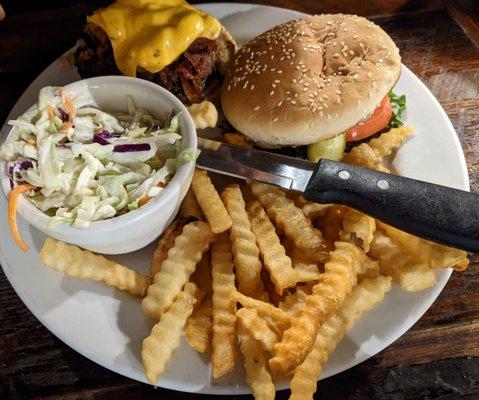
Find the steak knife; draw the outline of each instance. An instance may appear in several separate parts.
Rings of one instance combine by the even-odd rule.
[[[301,192],[306,199],[314,202],[326,204],[331,203],[349,206],[402,230],[432,241],[473,252],[479,252],[479,195],[443,186],[325,159],[321,159],[317,164],[303,160],[254,149],[245,149],[199,137],[199,148],[201,152],[197,160],[197,167],[229,176],[271,184],[289,190]]]

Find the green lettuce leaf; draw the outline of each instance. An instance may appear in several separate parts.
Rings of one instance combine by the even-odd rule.
[[[393,91],[389,91],[388,95],[390,99],[392,110],[393,112],[392,117],[389,123],[388,128],[398,128],[404,124],[403,117],[404,119],[404,113],[406,109],[406,95],[397,96]]]

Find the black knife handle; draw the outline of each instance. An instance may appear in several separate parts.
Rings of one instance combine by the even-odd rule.
[[[322,158],[317,165],[304,193],[306,199],[321,203],[331,203],[347,205],[367,214],[397,228],[418,236],[437,242],[473,252],[479,252],[479,195],[442,186],[333,161]]]

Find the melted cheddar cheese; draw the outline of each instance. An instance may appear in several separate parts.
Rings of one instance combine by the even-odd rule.
[[[118,0],[111,5],[96,11],[93,15],[88,17],[87,21],[100,27],[105,31],[111,42],[116,64],[123,74],[129,76],[136,76],[137,68],[141,67],[153,73],[159,72],[171,63],[179,56],[199,37],[215,40],[220,35],[221,25],[215,18],[199,10],[182,0]]]

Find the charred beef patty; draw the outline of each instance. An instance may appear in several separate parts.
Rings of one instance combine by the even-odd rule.
[[[201,38],[196,39],[183,54],[172,63],[159,72],[152,73],[140,67],[137,72],[137,77],[159,84],[174,94],[185,104],[197,103],[201,101],[217,89],[228,62],[234,51],[234,44],[224,40],[220,39],[212,40]],[[81,77],[85,78],[102,75],[122,75],[115,63],[112,47],[109,39],[102,29],[92,24],[87,24],[74,56],[76,66]]]

